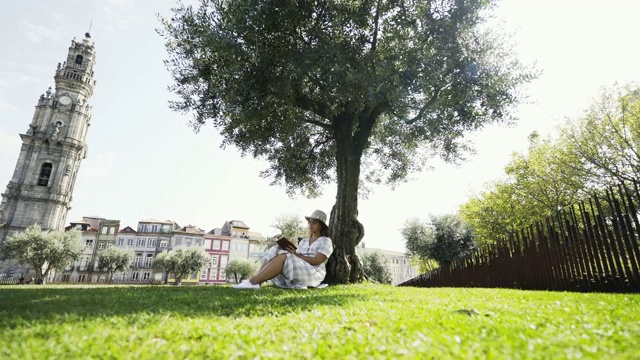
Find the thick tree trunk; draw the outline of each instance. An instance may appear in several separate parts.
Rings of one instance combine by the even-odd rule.
[[[354,250],[364,236],[364,226],[357,220],[358,193],[361,159],[361,155],[354,145],[351,136],[350,128],[346,128],[344,132],[336,138],[337,154],[337,165],[336,169],[337,175],[337,189],[336,202],[331,210],[329,228],[334,247],[334,251],[327,264],[327,275],[324,282],[332,284],[343,284],[363,281],[365,277],[362,271],[362,264]]]
[[[44,264],[41,266],[34,266],[35,274],[36,272],[36,277],[34,283],[36,284],[45,285],[45,279],[48,274],[49,270],[43,271],[43,270],[45,266]]]

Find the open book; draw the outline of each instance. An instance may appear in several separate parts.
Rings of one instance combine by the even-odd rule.
[[[291,246],[295,249],[297,249],[297,248],[294,244],[284,237],[283,237],[276,241],[276,242],[282,249],[286,249],[290,246]]]

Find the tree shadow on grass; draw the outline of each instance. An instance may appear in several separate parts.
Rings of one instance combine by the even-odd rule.
[[[341,307],[352,302],[366,300],[367,295],[354,293],[341,288],[310,290],[287,290],[269,287],[258,290],[237,290],[226,287],[127,286],[115,286],[113,287],[13,287],[0,289],[0,330],[15,327],[18,323],[31,322],[58,322],[66,318],[102,318],[111,316],[124,317],[141,313],[152,314],[169,314],[190,317],[208,316],[215,317],[258,317],[276,314],[281,315],[310,311],[319,307],[330,306]]]

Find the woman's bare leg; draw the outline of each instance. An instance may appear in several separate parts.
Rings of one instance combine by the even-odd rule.
[[[268,260],[263,261],[258,271],[258,273],[263,270],[263,268],[275,258],[275,257]]]
[[[269,263],[273,261],[274,258],[267,260],[262,262],[262,263],[258,271],[258,273],[263,270],[265,266]]]
[[[287,254],[280,254],[275,257],[264,265],[260,271],[255,275],[249,279],[250,283],[255,284],[260,284],[277,276],[281,272],[285,262]]]

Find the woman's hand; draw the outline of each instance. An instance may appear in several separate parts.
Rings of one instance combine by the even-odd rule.
[[[295,247],[290,245],[291,246],[289,246],[284,250],[286,250],[293,254],[296,254],[296,249]]]

